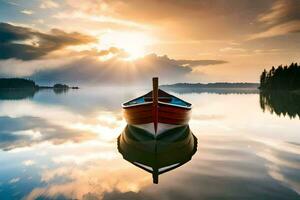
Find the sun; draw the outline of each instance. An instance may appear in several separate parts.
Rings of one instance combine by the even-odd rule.
[[[147,47],[153,43],[153,41],[152,37],[151,37],[145,33],[141,32],[107,32],[109,33],[103,35],[100,42],[102,47],[104,46],[107,48],[112,47],[116,47],[124,50],[128,55],[129,56],[124,59],[129,60],[134,60],[143,56],[147,53]]]

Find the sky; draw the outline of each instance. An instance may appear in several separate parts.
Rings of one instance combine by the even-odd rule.
[[[0,77],[23,77],[30,78],[40,83],[53,83],[60,82],[78,84],[132,84],[149,82],[152,76],[159,76],[161,83],[192,82],[258,82],[259,76],[263,69],[268,69],[273,66],[284,65],[299,61],[300,39],[300,0],[294,0],[166,0],[162,1],[156,0],[143,1],[139,0],[12,0],[0,0]]]

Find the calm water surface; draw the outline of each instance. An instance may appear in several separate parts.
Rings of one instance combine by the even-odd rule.
[[[118,151],[117,144],[117,138],[123,130],[126,124],[122,116],[121,103],[146,92],[147,90],[116,88],[88,89],[72,90],[66,93],[55,93],[49,89],[33,94],[22,94],[0,95],[0,199],[79,199],[90,200],[103,199],[107,200],[132,199],[268,199],[300,199],[300,138],[299,101],[293,97],[286,100],[279,97],[263,97],[256,93],[248,92],[239,93],[231,92],[223,93],[219,91],[213,93],[201,92],[188,92],[172,93],[192,103],[193,110],[190,128],[199,141],[197,151],[189,162],[178,168],[161,175],[158,185],[153,184],[151,174],[127,162]]]

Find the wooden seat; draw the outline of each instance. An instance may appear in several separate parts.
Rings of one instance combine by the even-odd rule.
[[[158,101],[165,102],[167,103],[172,101],[172,97],[158,97]],[[144,97],[144,101],[147,102],[152,102],[153,101],[152,97]]]

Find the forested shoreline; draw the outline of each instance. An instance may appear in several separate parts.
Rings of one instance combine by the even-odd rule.
[[[0,78],[0,89],[38,89],[39,87],[34,81],[26,79],[20,78]]]
[[[300,92],[300,65],[297,63],[292,63],[288,66],[283,66],[281,65],[276,68],[273,66],[269,71],[265,70],[262,73],[260,77],[260,86],[259,88],[263,91],[295,91],[299,90]]]
[[[46,89],[62,90],[73,89],[79,89],[79,87],[71,87],[65,84],[56,84],[53,86],[40,86],[36,84],[33,80],[21,78],[0,78],[0,89],[24,89],[28,90],[29,89],[33,90]]]

